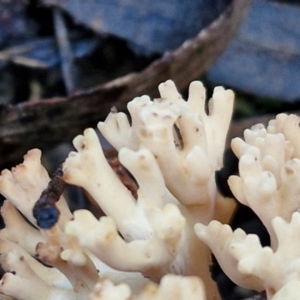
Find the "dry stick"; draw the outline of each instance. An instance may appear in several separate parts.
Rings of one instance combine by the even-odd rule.
[[[31,51],[33,47],[32,43],[21,46],[15,46],[5,50],[1,51],[0,52],[0,61],[10,62],[10,61],[19,65],[32,68],[46,68],[47,66],[45,63],[39,60],[31,58],[26,57],[26,52]]]
[[[40,197],[35,204],[33,208],[33,215],[37,221],[37,225],[41,228],[45,229],[49,229],[55,225],[58,220],[60,213],[56,206],[56,202],[60,199],[65,187],[65,184],[62,179],[63,172],[60,166],[54,173],[46,189],[42,193]]]
[[[75,67],[73,61],[73,56],[67,30],[62,12],[59,8],[53,8],[53,13],[55,33],[58,45],[61,62],[61,68],[64,81],[66,90],[68,95],[71,95],[75,90],[73,74]]]

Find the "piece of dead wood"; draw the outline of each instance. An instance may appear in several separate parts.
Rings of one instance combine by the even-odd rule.
[[[219,18],[202,31],[194,38],[185,42],[182,46],[172,52],[166,54],[161,58],[155,61],[148,67],[140,73],[133,73],[99,86],[88,91],[80,92],[67,98],[55,98],[34,102],[27,102],[12,106],[7,105],[0,107],[0,169],[20,161],[25,153],[32,148],[48,149],[63,141],[69,141],[87,127],[95,126],[97,122],[104,119],[112,106],[116,106],[119,110],[124,110],[128,101],[139,95],[148,94],[153,97],[157,96],[157,86],[168,79],[174,80],[179,90],[184,88],[206,70],[224,49],[234,34],[239,23],[246,11],[250,0],[234,0],[228,8]]]

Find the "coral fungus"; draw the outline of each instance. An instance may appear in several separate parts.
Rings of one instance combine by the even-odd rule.
[[[125,299],[141,300],[160,299],[205,299],[209,300],[220,299],[218,289],[210,274],[211,250],[223,269],[235,283],[247,288],[266,291],[269,299],[294,299],[299,293],[299,273],[298,262],[300,254],[297,242],[290,246],[290,240],[296,241],[300,223],[297,180],[300,174],[298,117],[281,114],[266,127],[259,125],[245,131],[244,140],[237,138],[232,141],[232,148],[239,161],[239,175],[230,176],[228,183],[233,194],[237,200],[253,209],[265,225],[271,236],[271,247],[262,247],[257,235],[248,235],[240,229],[232,231],[228,223],[236,205],[234,200],[222,196],[216,187],[215,172],[223,168],[223,156],[226,137],[232,115],[234,96],[233,92],[220,87],[215,88],[212,98],[206,103],[205,90],[201,82],[191,82],[188,101],[184,101],[171,80],[159,85],[160,98],[152,100],[147,96],[135,98],[128,105],[130,122],[126,114],[113,109],[105,121],[98,124],[98,129],[118,152],[118,159],[133,177],[137,191],[135,195],[123,183],[105,157],[95,129],[89,128],[72,141],[76,150],[70,153],[62,166],[61,178],[55,177],[51,180],[41,162],[41,152],[37,149],[30,150],[24,157],[24,162],[11,170],[3,170],[0,179],[0,192],[7,198],[1,210],[6,226],[0,233],[0,260],[5,272],[0,285],[0,292],[16,299]],[[66,183],[82,187],[106,215],[98,219],[90,211],[83,209],[71,213],[61,192],[60,179]],[[44,222],[54,214],[52,208],[59,213],[54,215],[54,222]]]

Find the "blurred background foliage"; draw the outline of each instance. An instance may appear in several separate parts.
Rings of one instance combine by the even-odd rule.
[[[44,0],[1,0],[0,5],[0,104],[15,104],[26,101],[69,95],[80,90],[85,90],[132,72],[140,71],[167,52],[173,51],[185,41],[193,37],[204,28],[208,27],[230,4],[231,0],[197,1],[159,1],[159,5],[154,1],[126,1],[116,0],[112,1]],[[221,84],[233,89],[238,93],[236,107],[235,118],[247,118],[257,114],[274,113],[287,110],[297,110],[300,97],[300,86],[296,83],[299,78],[300,62],[300,7],[297,1],[282,1],[252,0],[248,13],[239,28],[235,37],[221,56],[200,78],[210,87]]]

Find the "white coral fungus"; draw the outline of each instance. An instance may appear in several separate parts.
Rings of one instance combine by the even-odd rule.
[[[278,300],[289,299],[298,299],[300,295],[300,269],[299,265],[300,253],[299,249],[300,211],[299,189],[300,171],[300,145],[299,141],[300,135],[300,118],[294,115],[279,114],[275,119],[270,121],[266,128],[261,123],[244,131],[244,141],[239,138],[233,139],[231,145],[234,152],[239,159],[239,175],[231,176],[228,181],[231,189],[238,201],[250,207],[258,216],[266,227],[270,235],[271,243],[270,247],[262,247],[258,237],[253,234],[246,234],[243,230],[239,229],[232,231],[230,227],[215,221],[210,222],[207,226],[199,223],[195,227],[196,235],[210,247],[223,269],[236,284],[247,288],[266,291],[268,299]]]
[[[160,98],[152,100],[147,96],[135,98],[128,105],[130,122],[126,114],[112,110],[105,121],[98,124],[99,130],[117,151],[120,163],[130,172],[138,188],[136,196],[125,186],[107,161],[95,130],[90,127],[72,141],[76,150],[71,152],[63,164],[63,179],[66,183],[82,187],[105,214],[99,219],[87,210],[78,210],[71,213],[63,196],[55,203],[60,215],[57,223],[49,229],[39,228],[32,212],[35,204],[51,180],[40,161],[41,152],[35,148],[24,156],[24,162],[11,170],[3,170],[0,177],[0,192],[7,198],[1,210],[6,227],[0,231],[0,260],[5,273],[0,283],[0,293],[19,299],[62,299],[149,300],[220,299],[216,285],[210,275],[211,250],[228,276],[238,285],[260,291],[265,289],[269,300],[298,299],[300,282],[298,234],[300,230],[299,200],[300,158],[300,137],[299,120],[298,116],[281,114],[266,127],[257,125],[244,132],[244,140],[237,138],[232,141],[231,146],[239,161],[239,174],[230,177],[228,182],[231,190],[237,200],[253,209],[270,233],[271,247],[262,247],[257,235],[249,235],[240,229],[233,231],[227,223],[235,207],[235,202],[220,195],[216,187],[215,172],[223,167],[223,153],[233,107],[234,93],[221,87],[215,88],[212,98],[208,101],[207,112],[205,90],[201,82],[194,82],[190,85],[188,101],[184,101],[171,80],[159,85]]]

